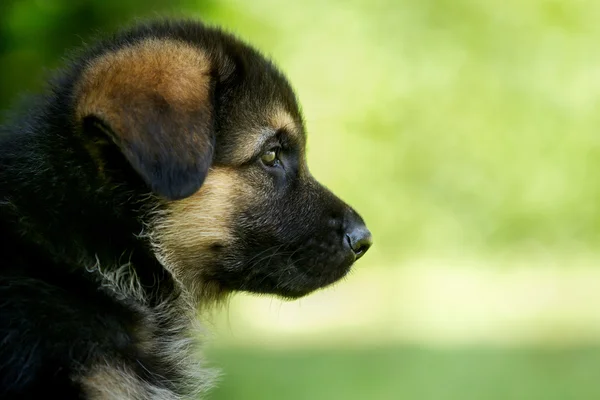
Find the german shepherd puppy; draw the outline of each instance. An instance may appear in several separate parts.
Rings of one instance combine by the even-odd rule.
[[[198,22],[163,20],[137,25],[78,53],[53,79],[44,95],[28,100],[0,129],[0,237],[4,247],[0,269],[0,397],[7,400],[57,397],[61,399],[172,399],[195,398],[211,385],[212,373],[205,369],[196,351],[197,333],[194,327],[198,310],[236,291],[274,294],[286,298],[298,298],[341,279],[372,244],[371,235],[358,213],[317,182],[310,174],[305,159],[305,129],[295,94],[283,74],[257,51],[231,35]]]

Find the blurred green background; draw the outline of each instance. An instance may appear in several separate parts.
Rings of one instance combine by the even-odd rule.
[[[48,71],[59,65],[65,50],[88,42],[95,33],[111,30],[135,18],[162,15],[198,17],[241,35],[275,60],[292,80],[303,106],[309,130],[309,161],[313,174],[361,212],[374,234],[375,246],[344,282],[294,303],[240,295],[226,308],[206,317],[215,334],[208,351],[211,361],[223,369],[223,381],[210,399],[459,399],[600,399],[600,178],[600,112],[600,2],[591,0],[388,0],[276,1],[272,0],[148,1],[2,0],[0,8],[0,108],[6,108],[24,92],[39,89]]]

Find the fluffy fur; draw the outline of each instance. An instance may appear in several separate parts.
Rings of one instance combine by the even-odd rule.
[[[0,398],[25,399],[54,395],[62,399],[174,399],[195,398],[212,386],[216,373],[205,366],[197,350],[202,334],[197,313],[235,291],[268,293],[290,298],[299,297],[337,281],[371,245],[371,236],[358,214],[316,181],[309,172],[305,158],[305,129],[294,92],[281,72],[255,50],[234,37],[195,21],[156,21],[129,28],[75,54],[42,95],[28,99],[0,129],[0,235],[4,248],[0,269]]]

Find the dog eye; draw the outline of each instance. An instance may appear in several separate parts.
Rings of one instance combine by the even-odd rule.
[[[279,148],[272,148],[265,152],[261,157],[261,161],[266,165],[272,167],[278,165],[279,161],[278,157],[279,155]]]

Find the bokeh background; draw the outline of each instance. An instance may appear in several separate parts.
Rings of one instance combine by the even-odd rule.
[[[375,245],[344,282],[296,302],[241,295],[206,319],[215,336],[207,350],[213,363],[223,368],[223,382],[210,399],[398,399],[413,400],[600,399],[600,62],[600,2],[592,0],[337,0],[325,1],[225,0],[195,1],[107,0],[85,1],[3,0],[0,4],[0,108],[7,108],[22,93],[39,89],[47,73],[60,64],[65,50],[88,42],[97,32],[111,31],[134,18],[162,15],[198,17],[237,33],[274,58],[290,78],[304,107],[309,133],[309,162],[314,175],[361,212],[374,234]]]

